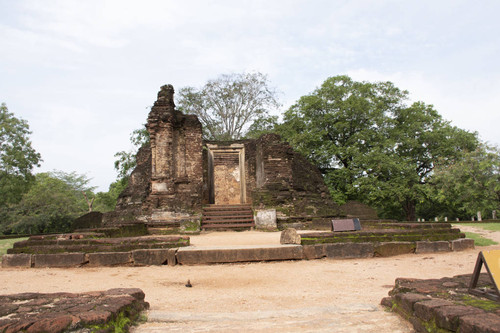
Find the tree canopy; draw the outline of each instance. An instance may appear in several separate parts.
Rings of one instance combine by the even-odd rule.
[[[197,115],[202,123],[205,138],[213,140],[230,140],[239,139],[243,137],[251,124],[257,119],[268,116],[269,110],[279,107],[276,91],[269,87],[269,83],[266,75],[259,73],[248,73],[244,74],[223,74],[216,79],[210,80],[201,88],[187,87],[181,88],[178,93],[177,104],[179,109],[185,113]]]
[[[433,180],[436,186],[437,198],[440,202],[453,209],[463,216],[466,217],[474,216],[478,211],[482,211],[483,217],[491,217],[490,212],[494,210],[500,211],[500,150],[496,147],[481,144],[475,150],[464,153],[461,158],[453,160],[451,163],[442,163],[438,161]]]
[[[16,205],[11,208],[8,217],[0,226],[2,232],[7,233],[35,234],[39,233],[62,232],[70,231],[70,227],[72,222],[75,218],[88,212],[88,207],[82,192],[92,196],[92,192],[93,188],[88,185],[90,180],[85,176],[74,173],[67,173],[59,171],[54,171],[35,174],[35,179],[31,187],[22,197],[21,201]]]
[[[31,134],[28,123],[24,120],[16,117],[8,109],[5,103],[0,104],[0,203],[0,207],[19,202],[22,196],[28,189],[33,177],[32,172],[34,167],[38,166],[41,161],[41,157],[32,146],[29,136]]]
[[[476,135],[452,126],[435,111],[432,106],[419,102],[407,105],[408,92],[398,89],[390,82],[357,82],[346,76],[336,76],[328,79],[311,94],[302,97],[284,114],[284,123],[277,127],[282,137],[319,167],[322,172],[335,200],[341,202],[354,199],[364,201],[376,207],[383,216],[411,220],[415,219],[415,211],[417,203],[425,201],[430,190],[429,181],[438,159],[444,164],[455,159],[464,152],[475,149],[478,142]]]

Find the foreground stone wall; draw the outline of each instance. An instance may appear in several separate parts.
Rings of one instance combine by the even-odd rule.
[[[417,332],[434,332],[487,333],[500,332],[500,303],[468,294],[468,286],[471,280],[471,274],[455,276],[451,278],[433,279],[425,280],[400,278],[396,279],[395,286],[390,295],[382,300],[381,304],[410,321]],[[487,273],[482,273],[479,279],[478,287],[485,288],[492,288],[492,282]]]
[[[145,296],[142,290],[135,288],[119,288],[103,291],[75,294],[71,293],[26,293],[10,295],[0,295],[0,332],[27,332],[36,333],[49,332],[53,333],[72,332],[128,332],[131,325],[138,320],[141,312],[149,308],[149,304],[144,301]]]

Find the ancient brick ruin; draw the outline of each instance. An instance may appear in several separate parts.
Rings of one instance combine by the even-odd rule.
[[[288,226],[299,228],[328,228],[330,218],[349,215],[333,202],[319,170],[274,134],[267,134],[258,139],[223,142],[203,141],[202,136],[202,126],[196,115],[186,115],[175,109],[173,86],[165,85],[161,89],[148,117],[146,126],[150,136],[150,145],[139,150],[137,157],[137,167],[131,174],[129,185],[119,197],[115,212],[104,214],[103,221],[105,225],[136,221],[145,223],[152,228],[179,230],[197,229],[205,206],[212,205],[225,205],[230,210],[240,205],[247,206],[255,211],[271,209],[276,211],[277,227],[282,229]],[[369,209],[368,216],[376,219],[374,211]]]

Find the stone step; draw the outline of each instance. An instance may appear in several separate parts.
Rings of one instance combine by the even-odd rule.
[[[441,229],[385,229],[353,231],[337,232],[325,232],[323,231],[302,233],[301,235],[307,235],[307,237],[319,238],[342,237],[362,236],[381,235],[385,234],[390,235],[394,235],[398,234],[402,235],[421,234],[423,235],[440,233],[440,234],[444,233],[459,234],[461,229],[455,228],[443,228]]]
[[[8,253],[11,254],[25,253],[36,254],[47,254],[70,253],[75,253],[82,252],[86,253],[107,252],[127,252],[139,249],[161,249],[176,248],[181,246],[175,243],[157,243],[153,244],[147,243],[142,244],[132,244],[110,245],[103,245],[99,246],[91,245],[67,245],[63,246],[59,245],[43,246],[30,246],[25,248],[9,249]]]
[[[13,248],[8,250],[8,254],[21,253],[43,254],[60,253],[83,252],[89,253],[102,252],[126,252],[137,249],[152,249],[175,248],[185,246],[189,246],[190,240],[188,236],[146,236],[142,237],[109,238],[91,239],[75,239],[71,240],[57,239],[43,239],[27,240],[14,243]]]
[[[238,211],[232,210],[224,210],[222,211],[209,211],[203,212],[203,216],[215,216],[234,215],[252,215],[253,217],[253,213],[252,210],[236,210]]]
[[[136,222],[135,223],[131,222],[132,223],[124,223],[108,226],[110,227],[104,227],[84,229],[78,229],[74,232],[90,233],[94,232],[95,233],[101,233],[105,235],[105,237],[113,238],[126,237],[142,236],[147,235],[147,229],[145,224]]]
[[[201,229],[230,229],[253,228],[255,225],[251,205],[245,204],[240,205],[210,205],[203,208],[203,212],[201,224]]]
[[[202,222],[202,226],[206,224],[227,224],[246,223],[254,223],[254,221],[252,218],[240,219],[233,218],[231,219],[223,219],[217,220],[219,219],[210,220],[206,220]]]
[[[59,240],[86,239],[105,238],[105,233],[100,232],[96,232],[92,230],[87,230],[81,229],[83,230],[77,230],[73,233],[61,234],[39,235],[32,235],[28,238],[31,240]]]
[[[233,219],[248,219],[253,220],[253,215],[225,215],[221,216],[217,215],[218,216],[206,216],[202,217],[202,221],[224,220]]]
[[[210,224],[204,224],[202,225],[202,229],[228,229],[247,228],[251,228],[255,227],[255,225],[252,221],[251,223],[230,223]]]
[[[154,220],[146,223],[146,224],[148,228],[153,227],[164,227],[179,228],[180,226],[180,221],[170,221],[158,220]]]
[[[368,221],[361,221],[361,225],[363,229],[436,229],[451,228],[451,223],[439,223],[417,222],[413,223],[403,222],[390,222]]]
[[[204,208],[212,208],[229,207],[251,207],[251,204],[207,204],[209,205],[205,205]]]
[[[405,231],[401,232],[394,231],[390,232],[385,231],[375,232],[363,232],[353,233],[349,232],[335,233],[323,233],[323,235],[318,235],[321,233],[305,233],[301,234],[301,239],[302,245],[318,244],[323,243],[343,243],[378,242],[403,241],[434,241],[447,240],[447,241],[465,238],[465,234],[460,233],[458,229],[451,229],[446,231],[420,232]]]
[[[214,206],[203,207],[203,212],[210,212],[214,211],[218,212],[223,211],[251,211],[252,209],[250,205],[212,205]]]

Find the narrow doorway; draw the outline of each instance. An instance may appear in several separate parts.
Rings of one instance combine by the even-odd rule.
[[[246,202],[245,181],[244,145],[240,144],[223,145],[213,144],[207,144],[208,152],[208,162],[210,202],[211,204],[222,205],[227,205],[242,204]]]

